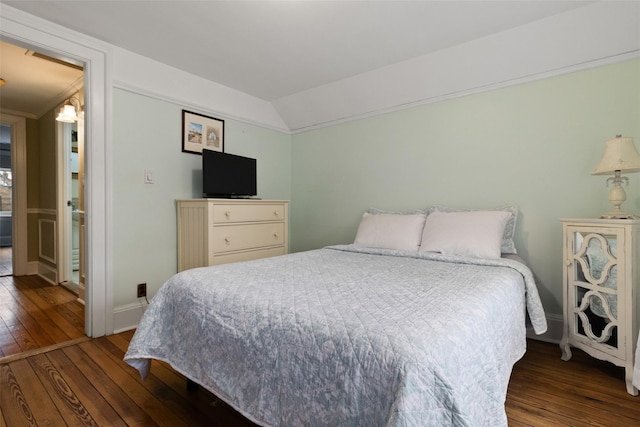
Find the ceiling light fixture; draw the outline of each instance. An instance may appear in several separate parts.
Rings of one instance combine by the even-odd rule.
[[[57,121],[68,123],[75,123],[78,119],[78,114],[81,110],[81,106],[80,102],[78,98],[74,96],[66,100],[57,117],[56,118]]]

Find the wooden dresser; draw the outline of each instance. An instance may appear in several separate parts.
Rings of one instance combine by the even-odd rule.
[[[639,319],[637,311],[640,307],[640,267],[638,260],[640,253],[640,220],[612,219],[563,219],[564,256],[564,333],[560,344],[563,360],[569,360],[572,356],[570,346],[576,347],[599,359],[608,361],[625,368],[625,379],[627,392],[635,396],[639,392],[632,384],[635,352],[639,329]]]
[[[177,200],[178,243],[178,271],[199,267],[215,265],[281,255],[288,253],[288,201],[276,200],[242,199],[189,199],[191,200]]]

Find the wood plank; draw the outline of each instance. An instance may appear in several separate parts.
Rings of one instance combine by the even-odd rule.
[[[546,396],[552,396],[553,401],[565,400],[567,406],[571,406],[579,410],[579,406],[588,406],[591,410],[596,409],[601,412],[622,417],[629,417],[633,418],[638,416],[638,400],[623,391],[616,393],[611,391],[618,387],[624,386],[624,382],[619,382],[609,387],[602,387],[601,383],[597,384],[592,387],[584,387],[585,381],[576,384],[573,379],[564,377],[555,377],[553,382],[547,381],[549,373],[522,369],[518,371],[520,381],[510,384],[516,393],[529,393],[538,399],[542,399]],[[640,419],[635,420],[640,426]]]
[[[17,324],[9,328],[16,341],[25,343],[23,349],[24,350],[30,349],[36,347],[43,347],[56,343],[46,332],[42,325],[46,323],[46,319],[36,319],[30,316],[24,316],[20,318],[20,324]]]
[[[14,309],[13,304],[16,303],[12,300],[10,301],[6,301],[0,304],[0,320],[8,327],[13,325],[19,323],[18,316],[14,313]]]
[[[19,353],[21,350],[18,344],[2,319],[0,317],[0,357],[4,357],[13,354]]]
[[[85,408],[97,425],[102,426],[110,426],[117,427],[126,425],[117,413],[96,389],[93,385],[64,353],[62,350],[52,351],[47,353],[47,357],[60,376],[62,376],[69,387],[79,398]]]
[[[140,384],[140,380],[133,377],[131,368],[123,364],[121,360],[115,361],[99,347],[97,343],[100,339],[88,343],[82,344],[78,347],[83,351],[103,369],[122,389],[127,390],[127,393],[138,406],[151,416],[154,421],[160,425],[184,425],[180,418],[169,408],[165,406],[163,400],[164,396],[157,396],[149,392],[148,388]]]
[[[220,400],[216,396],[206,390],[202,389],[201,392],[192,392],[187,390],[185,377],[176,371],[168,364],[164,362],[153,360],[151,370],[153,376],[163,383],[192,404],[196,406],[197,410],[211,415],[211,419],[215,419],[217,410],[219,404],[225,404]],[[130,334],[128,339],[124,337],[128,336],[124,333],[105,337],[124,354],[126,351],[133,333]],[[136,370],[135,376],[139,375]]]
[[[22,323],[20,323],[7,327],[13,339],[17,344],[21,351],[25,351],[37,348],[39,347],[35,339],[31,335],[29,331]]]
[[[40,289],[25,292],[26,296],[40,309],[48,321],[56,327],[51,329],[59,329],[67,339],[76,338],[84,334],[84,311],[68,291],[61,292],[57,289],[51,289]],[[71,311],[67,306],[72,306],[78,307],[78,311]],[[66,297],[63,297],[65,294],[70,294]]]
[[[4,377],[9,379],[9,387],[2,386],[0,393],[5,394],[5,388],[10,389],[8,398],[2,398],[2,406],[6,416],[5,420],[8,425],[49,425],[53,426],[64,425],[64,421],[39,379],[26,359],[21,359],[10,364],[0,365],[0,369],[10,372]]]
[[[0,427],[19,425],[74,425],[74,408],[82,408],[97,425],[175,425],[240,426],[255,427],[255,425],[203,388],[195,392],[186,391],[184,377],[164,362],[153,361],[150,377],[144,382],[137,372],[121,360],[133,335],[133,330],[119,334],[72,344],[60,349],[46,349],[36,355],[28,355],[0,365]],[[625,426],[640,425],[640,398],[627,395],[619,368],[607,362],[599,361],[577,350],[569,363],[560,360],[558,345],[529,340],[527,353],[515,366],[510,380],[505,406],[510,427],[585,426]],[[60,383],[54,387],[53,380]]]
[[[571,395],[568,390],[558,392],[557,388],[548,392],[536,388],[537,392],[535,393],[528,392],[521,387],[513,386],[511,389],[513,393],[512,401],[520,403],[527,406],[529,411],[535,409],[541,411],[546,411],[558,414],[568,414],[563,418],[571,420],[573,425],[598,425],[605,426],[610,425],[612,419],[616,419],[619,425],[638,425],[638,420],[623,415],[614,411],[615,408],[610,408],[602,409],[595,406],[590,406],[587,401],[583,401]]]
[[[527,353],[527,365],[519,368],[535,375],[541,375],[554,378],[554,380],[564,383],[576,390],[583,390],[583,384],[592,382],[594,375],[598,375],[599,381],[590,385],[589,390],[607,395],[608,399],[624,405],[630,401],[634,403],[634,398],[626,392],[624,380],[624,369],[616,366],[611,363],[593,358],[580,350],[574,349],[572,360],[564,361],[559,358],[560,352],[555,345],[547,343],[541,343],[533,341]]]
[[[22,276],[18,277],[0,277],[0,358],[74,339],[84,337],[84,308],[74,295],[61,286],[55,286],[51,285],[38,276]]]
[[[72,425],[76,424],[81,425],[97,427],[98,425],[86,409],[76,393],[74,392],[61,374],[51,363],[46,354],[40,354],[28,358],[29,363],[34,371],[38,376],[45,389],[64,420],[66,425]]]
[[[561,413],[556,413],[536,405],[532,405],[531,403],[515,397],[507,398],[506,410],[508,417],[509,427],[542,427],[579,426],[581,425],[576,423],[574,418]]]
[[[32,412],[25,398],[20,385],[9,365],[0,366],[0,408],[5,408],[2,412],[3,422],[10,425],[20,425],[33,426],[37,425],[36,418]]]
[[[533,426],[562,425],[587,426],[640,425],[640,403],[637,398],[627,394],[620,368],[616,367],[608,362],[597,360],[578,350],[574,351],[574,356],[569,363],[561,360],[559,346],[530,339],[526,355],[515,366],[511,377],[505,406],[510,420],[510,426],[517,425]]]
[[[9,284],[5,284],[5,288],[12,295],[14,303],[12,308],[18,308],[31,316],[33,316],[37,319],[45,317],[41,311],[29,298],[26,293],[32,287],[20,286],[20,283],[24,283],[27,279],[20,277],[22,278],[14,280],[15,286],[11,287]]]
[[[20,322],[20,317],[31,317],[31,314],[28,309],[24,307],[23,302],[26,298],[23,294],[19,293],[17,296],[12,294],[11,299],[5,302],[0,308],[0,315],[8,326],[12,326]]]
[[[4,357],[0,359],[0,364],[9,363],[15,360],[18,360],[32,356],[63,348],[69,346],[75,345],[83,342],[91,340],[91,338],[85,336],[80,338],[59,343],[44,347],[38,348],[9,356]]]
[[[7,427],[7,425],[4,420],[5,418],[2,410],[2,406],[0,403],[0,427]],[[0,371],[0,379],[2,374]]]
[[[128,390],[123,390],[114,380],[110,374],[105,372],[90,356],[80,349],[78,345],[70,347],[65,347],[62,351],[76,367],[96,389],[106,402],[108,402],[125,424],[131,426],[137,426],[156,425],[149,414],[144,412],[129,395]]]
[[[160,404],[167,408],[180,420],[188,425],[199,425],[208,421],[201,414],[194,410],[193,403],[191,399],[186,396],[181,396],[158,379],[155,375],[151,375],[143,382],[138,371],[124,364],[125,368],[123,372],[129,376],[129,378],[120,377],[121,380],[129,383],[132,381],[139,385],[158,398]],[[110,358],[114,364],[119,365],[123,363],[124,352],[112,343],[104,336],[93,341],[93,344],[101,349],[106,357]]]

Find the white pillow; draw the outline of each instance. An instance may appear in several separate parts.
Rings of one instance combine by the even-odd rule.
[[[501,247],[504,230],[511,213],[503,211],[479,211],[457,212],[444,212],[434,211],[427,216],[421,242],[420,252],[439,252],[446,255],[451,255],[482,258],[501,258]]]
[[[506,211],[512,213],[506,224],[503,236],[501,251],[502,254],[517,254],[517,253],[514,241],[516,225],[518,214],[518,208],[515,206],[506,206],[496,209],[490,209],[493,211]],[[436,211],[445,212],[475,211],[477,209],[459,209],[436,205],[429,208],[427,212],[427,215]]]
[[[364,213],[358,229],[354,243],[357,246],[413,251],[417,251],[419,249],[426,216],[425,214],[374,214]]]

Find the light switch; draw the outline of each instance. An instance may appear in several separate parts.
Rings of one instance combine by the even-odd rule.
[[[145,184],[153,184],[154,182],[154,173],[153,171],[149,169],[145,169],[144,174],[144,180]]]

